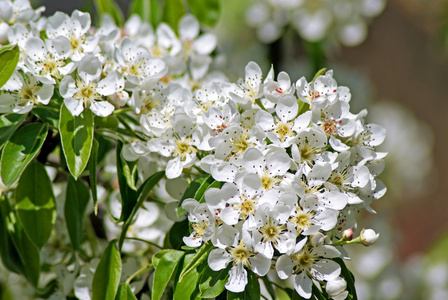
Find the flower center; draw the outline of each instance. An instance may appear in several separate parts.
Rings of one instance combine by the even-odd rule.
[[[78,80],[77,85],[79,90],[75,93],[73,97],[78,100],[84,100],[86,109],[88,109],[89,108],[92,101],[100,98],[100,96],[96,93],[95,88],[96,88],[96,84],[92,82],[90,83],[86,83]]]
[[[182,161],[186,161],[184,160],[186,159],[188,154],[195,153],[198,151],[196,148],[191,145],[190,146],[191,140],[190,138],[186,138],[186,139],[179,140],[177,139],[175,140],[176,148],[173,153],[174,153],[174,156],[179,156]]]
[[[314,260],[315,262],[315,257],[310,254],[308,250],[303,250],[302,252],[294,254],[292,257],[293,260],[296,261],[299,268],[296,272],[298,273],[299,272],[303,270],[308,272],[311,270]]]
[[[233,258],[233,264],[235,265],[240,263],[245,266],[250,267],[250,263],[249,259],[253,254],[248,248],[247,250],[245,243],[241,240],[237,247],[233,247],[229,249],[229,251]]]
[[[281,232],[285,229],[286,229],[286,225],[279,225],[273,222],[271,218],[266,222],[268,223],[259,229],[260,232],[263,236],[263,242],[271,242],[275,245],[277,242],[279,238]]]
[[[291,124],[278,122],[275,132],[278,136],[281,142],[284,143],[286,137],[294,135],[291,129]]]

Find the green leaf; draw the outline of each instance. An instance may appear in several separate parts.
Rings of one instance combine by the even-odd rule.
[[[261,299],[260,296],[260,286],[257,277],[257,275],[250,271],[248,271],[248,283],[246,286],[244,291],[240,293],[233,293],[228,291],[227,294],[227,299],[230,300],[238,300],[236,299],[245,300],[257,300]]]
[[[165,171],[161,171],[156,173],[151,176],[141,185],[139,189],[136,193],[138,196],[136,203],[132,208],[132,210],[129,216],[126,220],[121,233],[119,241],[119,248],[121,252],[121,250],[127,230],[131,223],[133,218],[145,200],[148,194],[152,189],[160,180],[165,175]]]
[[[206,260],[210,252],[213,248],[213,245],[212,245],[208,243],[204,243],[194,255],[187,265],[183,269],[179,277],[179,280],[182,281],[185,276],[194,269],[198,266],[204,261]]]
[[[40,275],[40,257],[39,250],[29,238],[24,229],[19,217],[17,215],[12,209],[9,203],[5,197],[2,197],[0,203],[2,213],[8,234],[15,248],[15,251],[18,255],[18,261],[17,266],[21,269],[20,271],[31,284],[35,287],[37,287]]]
[[[92,300],[113,300],[115,297],[119,283],[121,272],[122,266],[120,254],[115,243],[116,243],[116,240],[112,240],[104,252],[95,272],[92,283]]]
[[[27,114],[5,114],[0,116],[0,148],[1,150],[10,137],[23,122],[27,116]]]
[[[176,284],[174,294],[174,300],[195,299],[195,298],[199,291],[197,284],[199,280],[201,274],[204,267],[205,261],[198,265],[185,275],[181,281],[176,280]],[[195,254],[187,254],[184,258],[182,266],[182,270],[185,270],[188,266],[192,259],[194,258]]]
[[[184,245],[183,240],[182,240],[184,236],[188,236],[190,233],[188,220],[182,220],[184,221],[174,223],[165,237],[164,242],[164,248],[180,249]]]
[[[67,183],[66,197],[64,209],[64,214],[69,235],[72,245],[73,249],[76,250],[78,249],[82,239],[84,226],[84,219],[85,211],[87,207],[89,200],[89,190],[88,188],[81,179],[76,180],[70,176]]]
[[[110,115],[112,116],[102,117],[95,116],[94,119],[95,127],[98,128],[105,128],[114,129],[118,128],[119,124],[119,123],[118,119],[114,116]]]
[[[205,269],[200,279],[199,285],[200,293],[201,298],[212,298],[216,297],[222,293],[224,289],[229,276],[229,271],[233,264],[228,264],[227,268],[217,271],[213,271],[208,265]]]
[[[178,264],[185,253],[181,251],[172,250],[165,253],[160,259],[156,268],[154,276],[154,281],[151,299],[155,300],[159,300],[162,296],[165,289],[171,277],[174,273]]]
[[[130,16],[134,14],[139,15],[142,20],[149,23],[155,28],[160,23],[159,12],[159,5],[157,0],[133,0],[130,5],[129,14]]]
[[[89,160],[89,176],[90,188],[92,195],[94,206],[94,212],[97,216],[98,208],[97,184],[97,171],[98,157],[98,153],[99,143],[98,142],[94,137],[91,153]]]
[[[2,260],[4,266],[11,271],[20,274],[24,267],[21,261],[20,256],[17,250],[14,245],[12,240],[8,232],[7,225],[7,215],[3,216],[3,211],[4,210],[0,209],[0,256]],[[2,201],[8,201],[4,195],[2,195]]]
[[[119,287],[116,295],[115,300],[137,300],[137,299],[133,293],[128,283],[124,282],[126,283],[122,283]]]
[[[124,18],[123,13],[117,3],[113,0],[95,0],[94,2],[96,10],[101,17],[104,14],[109,14],[114,20],[117,26],[118,25],[122,25],[123,23]]]
[[[42,146],[48,133],[48,125],[41,123],[33,123],[24,126],[15,132],[14,133],[6,144],[3,150],[1,160],[1,175],[3,183],[7,186],[10,186],[16,182],[26,167],[36,155]]]
[[[119,184],[120,192],[122,203],[122,210],[120,220],[126,222],[131,214],[134,207],[137,202],[137,190],[128,184],[133,180],[127,178],[130,176],[129,167],[126,162],[121,156],[123,144],[120,142],[117,143],[116,158],[117,172]],[[135,188],[135,179],[134,181],[134,186]]]
[[[302,297],[297,293],[298,292],[294,290],[296,289],[286,288],[284,289],[285,291],[288,295],[291,300],[304,300],[306,299]]]
[[[160,260],[163,256],[164,255],[169,252],[174,251],[170,249],[165,249],[167,250],[162,250],[154,254],[152,258],[152,265],[153,263],[155,270],[158,266],[158,264]]]
[[[16,191],[16,209],[25,230],[29,237],[38,248],[42,248],[49,239],[56,220],[56,203],[51,181],[43,165],[37,162],[32,162],[25,170],[19,180]]]
[[[90,110],[86,110],[78,116],[73,116],[65,106],[64,104],[61,108],[60,119],[60,132],[63,150],[70,173],[76,178],[83,172],[87,165],[91,151],[93,140],[93,125],[94,125],[92,113]]]
[[[205,192],[214,181],[213,177],[210,175],[206,175],[199,177],[192,181],[188,186],[183,195],[179,204],[179,206],[177,209],[177,215],[179,216],[185,211],[181,206],[182,202],[186,199],[191,198],[193,198],[199,201],[202,197]]]
[[[272,283],[270,282],[268,277],[266,276],[261,277],[261,278],[268,292],[272,299],[272,300],[276,300],[276,294]]]
[[[316,73],[314,77],[313,78],[312,82],[316,82],[314,81],[320,76],[326,75],[325,74],[327,70],[327,68],[323,68],[321,69],[317,72]]]
[[[349,271],[344,262],[341,258],[334,258],[333,260],[340,265],[341,269],[341,277],[343,277],[347,283],[347,290],[349,293],[349,295],[347,299],[356,300],[357,300],[356,288],[355,287],[355,279],[352,273]]]
[[[59,127],[59,119],[60,115],[59,110],[48,107],[44,107],[34,106],[32,110],[32,113],[36,115],[39,119],[46,123],[47,123],[52,127],[56,129],[60,128]]]
[[[17,65],[19,59],[20,51],[18,45],[8,45],[0,48],[0,87],[2,87],[9,79],[13,73]]]
[[[166,22],[167,23],[171,26],[171,28],[177,32],[178,24],[178,23],[181,18],[185,13],[185,9],[182,0],[166,0],[162,3],[164,3],[162,17],[162,21]]]
[[[220,0],[187,0],[187,2],[191,11],[196,17],[200,23],[205,25],[211,27],[215,26],[219,19],[220,13]]]

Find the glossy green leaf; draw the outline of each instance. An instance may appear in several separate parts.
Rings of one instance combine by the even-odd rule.
[[[206,175],[199,177],[192,181],[188,186],[183,195],[179,204],[179,206],[177,209],[177,215],[180,216],[185,210],[181,207],[182,203],[185,199],[192,198],[193,198],[199,201],[202,197],[205,192],[214,181],[213,177],[210,175]]]
[[[2,196],[0,203],[2,213],[8,234],[13,245],[14,245],[15,251],[11,251],[18,254],[18,261],[16,265],[19,267],[21,272],[30,283],[35,287],[37,287],[40,275],[40,257],[39,250],[26,234],[19,217],[12,209],[8,201]]]
[[[92,195],[94,206],[94,211],[95,215],[97,215],[98,209],[98,205],[97,184],[97,171],[98,157],[98,153],[99,143],[98,142],[94,137],[91,153],[89,160],[89,176],[90,188]]]
[[[101,17],[104,14],[109,14],[114,20],[117,26],[118,25],[122,25],[123,23],[124,18],[123,13],[117,3],[113,0],[95,0],[94,2],[96,10]]]
[[[164,242],[164,248],[181,249],[181,248],[184,244],[182,240],[184,236],[188,236],[190,233],[188,220],[182,220],[184,221],[174,223],[165,237]]]
[[[339,264],[341,268],[341,274],[340,276],[344,278],[347,283],[347,290],[349,293],[349,295],[347,299],[356,300],[357,300],[357,295],[355,285],[355,279],[353,275],[348,269],[344,262],[341,258],[334,258],[333,260]]]
[[[208,265],[205,269],[200,279],[199,285],[200,293],[201,298],[212,298],[216,297],[222,293],[225,288],[225,285],[228,279],[229,275],[229,271],[233,264],[228,264],[227,268],[217,271],[213,271]]]
[[[297,292],[295,289],[287,288],[284,289],[287,294],[291,300],[305,300],[305,298],[301,297]]]
[[[4,210],[0,209],[0,256],[2,260],[4,266],[9,270],[18,274],[22,273],[23,265],[18,252],[15,247],[11,238],[8,232],[6,221],[7,215],[3,216],[3,211]],[[1,195],[2,199],[0,201],[8,201],[5,195]]]
[[[152,263],[155,269],[158,267],[158,264],[161,258],[167,253],[173,251],[170,249],[165,249],[167,250],[162,250],[154,254],[152,258]]]
[[[0,148],[1,150],[10,137],[23,122],[27,116],[27,114],[4,114],[0,116]]]
[[[117,118],[115,116],[111,115],[106,117],[101,117],[95,116],[94,119],[95,127],[98,128],[103,128],[114,129],[118,128],[119,124],[119,122]]]
[[[122,283],[119,287],[116,295],[115,300],[137,300],[137,299],[133,293],[128,283],[124,282],[126,283]]]
[[[134,14],[139,15],[142,20],[147,22],[155,28],[159,24],[160,20],[159,15],[159,5],[157,0],[133,0],[130,5],[129,14],[130,16]]]
[[[92,300],[114,300],[118,287],[120,279],[122,266],[120,254],[117,248],[115,239],[109,243],[109,244],[104,252],[95,272],[92,283]]]
[[[125,160],[121,156],[123,145],[121,142],[117,142],[116,158],[117,174],[118,178],[121,198],[122,204],[122,210],[120,220],[126,222],[130,216],[137,202],[137,198],[138,196],[137,191],[135,188],[135,180],[136,182],[135,173],[130,172],[131,168]],[[134,176],[134,178],[129,178],[129,176]]]
[[[72,245],[73,249],[76,250],[78,249],[82,239],[84,227],[85,211],[87,207],[89,200],[89,189],[81,179],[76,180],[72,177],[69,177],[67,184],[66,197],[64,209],[64,214],[66,221],[67,228]]]
[[[15,196],[16,198],[16,209],[25,230],[29,237],[37,247],[42,248],[49,239],[56,220],[56,203],[51,181],[44,166],[38,162],[31,162],[24,171],[18,183]]]
[[[19,47],[16,45],[8,45],[0,48],[0,87],[2,87],[9,79],[13,73],[17,65],[19,59],[20,51]]]
[[[199,292],[198,283],[204,267],[207,263],[204,261],[194,268],[184,276],[182,280],[176,280],[176,284],[174,292],[174,300],[195,299]],[[185,270],[196,254],[187,254],[184,258],[182,266],[182,270]]]
[[[165,171],[161,171],[156,173],[151,176],[141,185],[136,193],[138,197],[137,196],[136,204],[133,206],[128,218],[126,220],[121,233],[119,241],[119,247],[120,251],[121,251],[125,236],[127,231],[129,227],[133,221],[132,219],[136,214],[138,210],[146,199],[149,193],[165,174]]]
[[[90,110],[86,110],[78,116],[73,116],[65,106],[64,104],[61,108],[60,119],[60,132],[63,150],[70,173],[76,178],[83,172],[87,165],[90,155],[93,142],[93,125],[94,125],[92,112]]]
[[[179,277],[179,280],[182,281],[184,277],[188,275],[188,273],[192,271],[196,268],[203,262],[206,260],[210,252],[213,248],[213,245],[212,245],[208,243],[203,243],[201,247],[198,250],[193,256],[191,260],[188,263],[183,269]]]
[[[219,19],[220,15],[220,0],[187,0],[187,2],[191,11],[196,17],[201,24],[211,27],[215,26]]]
[[[60,114],[58,110],[54,108],[34,106],[32,112],[35,115],[41,120],[46,123],[47,123],[52,127],[56,129],[60,128],[59,127],[59,120]]]
[[[181,18],[185,13],[185,10],[184,5],[182,0],[165,0],[163,3],[163,7],[162,20],[170,25],[176,32],[178,27],[178,23]]]
[[[177,266],[185,253],[181,251],[172,250],[165,253],[160,259],[154,274],[154,281],[151,299],[155,300],[159,300],[162,296],[165,289],[170,279],[174,273]]]
[[[247,273],[248,278],[248,282],[246,286],[244,291],[240,293],[233,293],[228,291],[227,294],[227,299],[230,300],[259,300],[260,298],[260,287],[257,275],[250,271],[248,271]]]
[[[272,300],[276,300],[276,293],[273,284],[270,282],[268,277],[266,276],[261,277],[261,278],[268,292],[272,299]]]
[[[31,123],[33,124],[28,124],[17,130],[10,138],[3,150],[1,160],[1,175],[3,183],[7,186],[10,186],[16,182],[26,167],[37,154],[44,142],[48,132],[48,125],[41,123]]]

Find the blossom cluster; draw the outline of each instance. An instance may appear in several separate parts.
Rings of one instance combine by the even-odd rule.
[[[310,83],[303,77],[294,83],[286,72],[280,72],[276,78],[273,69],[265,76],[254,61],[246,65],[245,78],[233,83],[220,72],[210,72],[216,43],[215,35],[201,32],[198,21],[188,14],[179,21],[178,34],[166,24],[160,24],[155,30],[136,16],[131,17],[122,29],[117,27],[109,16],[104,17],[100,28],[93,30],[89,14],[76,11],[70,16],[59,12],[47,19],[39,17],[40,11],[31,11],[35,14],[24,24],[16,22],[7,29],[9,43],[18,45],[21,53],[17,68],[11,78],[1,89],[0,112],[28,113],[36,105],[51,105],[51,101],[64,104],[73,116],[77,116],[90,109],[98,117],[107,117],[119,108],[127,108],[140,122],[134,128],[141,133],[140,139],[129,139],[121,155],[131,162],[143,157],[153,160],[169,179],[208,173],[223,186],[209,189],[204,193],[204,201],[185,199],[180,206],[188,213],[192,233],[182,241],[189,247],[197,247],[210,242],[214,247],[207,258],[210,268],[216,271],[231,266],[226,289],[233,292],[243,292],[248,281],[248,270],[264,277],[272,267],[281,279],[293,277],[295,290],[304,298],[311,298],[313,281],[325,281],[327,293],[335,299],[344,299],[347,293],[340,265],[332,259],[345,256],[343,248],[334,245],[342,236],[342,231],[356,227],[356,215],[362,208],[372,212],[371,202],[385,194],[385,185],[375,177],[383,171],[385,154],[374,150],[385,139],[385,130],[378,125],[365,123],[366,109],[354,115],[350,110],[350,90],[346,87],[338,86],[331,71],[321,71]],[[360,237],[363,243],[373,243],[378,236],[368,231],[369,235]]]
[[[103,117],[110,115],[115,109],[129,104],[137,113],[146,112],[154,103],[150,103],[151,93],[157,89],[167,89],[163,82],[168,82],[172,76],[182,77],[184,81],[200,79],[206,73],[212,60],[209,56],[216,46],[216,36],[207,33],[199,36],[199,24],[193,16],[187,15],[179,23],[179,36],[166,24],[162,24],[154,31],[151,25],[143,22],[135,15],[128,20],[123,29],[116,26],[112,18],[106,15],[102,20],[102,26],[96,30],[91,27],[90,14],[74,10],[71,16],[61,12],[56,13],[47,19],[43,17],[39,18],[40,10],[37,10],[34,18],[29,18],[27,24],[16,22],[7,29],[8,42],[20,46],[20,60],[14,73],[10,79],[1,89],[6,92],[0,95],[0,113],[12,112],[22,114],[30,111],[35,104],[48,105],[51,98],[61,98],[72,115],[78,116],[85,110],[90,109],[95,115]]]
[[[377,16],[381,13],[385,6],[387,0],[270,0],[257,0],[255,4],[246,12],[246,21],[248,25],[256,29],[257,36],[262,42],[270,43],[278,39],[283,33],[285,27],[292,26],[303,39],[312,42],[320,41],[324,39],[332,39],[338,41],[346,46],[355,46],[363,42],[367,35],[367,22],[372,18]]]

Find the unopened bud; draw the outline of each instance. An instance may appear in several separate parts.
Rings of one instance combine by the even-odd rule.
[[[310,241],[313,246],[318,247],[322,245],[323,245],[325,237],[321,232],[318,232],[310,236]]]
[[[360,237],[361,237],[361,241],[363,245],[368,246],[372,245],[378,240],[379,236],[379,234],[377,233],[375,233],[375,231],[371,229],[362,229]]]
[[[332,297],[340,294],[346,290],[346,286],[347,286],[346,282],[342,277],[338,277],[335,279],[327,282],[326,287],[326,292]]]
[[[347,229],[342,232],[342,239],[346,241],[351,241],[353,238],[353,233],[352,229]]]

